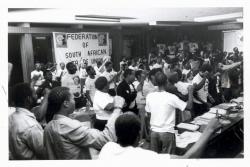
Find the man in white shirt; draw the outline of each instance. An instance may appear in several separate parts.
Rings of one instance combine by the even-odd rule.
[[[194,98],[193,114],[193,118],[203,114],[204,113],[209,110],[209,109],[214,101],[211,95],[209,94],[208,89],[209,80],[207,79],[210,71],[210,66],[207,64],[203,64],[199,70],[199,71],[193,79],[192,82],[192,84],[196,84]],[[210,101],[211,102],[210,104],[208,101],[208,97]]]
[[[39,85],[40,86],[43,82],[44,80],[43,71],[41,71],[41,64],[40,63],[36,63],[35,66],[35,70],[31,72],[31,79],[35,78],[33,77],[38,78],[34,84],[34,88],[37,89]]]
[[[96,75],[100,76],[101,75],[103,71],[101,70],[103,70],[103,66],[101,61],[97,61],[96,63],[96,67],[95,65],[94,68]]]
[[[88,76],[85,82],[86,94],[87,97],[91,105],[92,107],[93,105],[93,101],[96,89],[95,88],[95,82],[98,77],[98,75],[96,75],[96,73],[93,67],[92,66],[88,66],[87,65],[86,70],[88,74]]]
[[[238,67],[243,63],[241,62],[235,62],[237,63],[227,64],[227,65],[220,63],[218,63],[218,68],[221,73],[221,86],[225,100],[229,101],[231,97],[230,96],[231,92],[230,87],[231,89],[231,82],[229,76],[229,74],[230,70],[234,69]]]
[[[116,118],[120,115],[121,111],[120,109],[124,104],[124,100],[120,97],[115,97],[114,104],[115,108],[104,130],[100,131],[95,129],[88,128],[87,126],[76,120],[69,118],[69,115],[73,113],[75,106],[74,96],[70,92],[68,88],[64,87],[57,87],[52,89],[49,95],[48,102],[48,108],[47,117],[49,122],[44,131],[44,142],[46,149],[47,154],[49,159],[58,159],[62,160],[69,159],[91,159],[89,148],[92,147],[96,149],[100,149],[109,141],[116,141],[114,125]]]
[[[75,96],[78,97],[81,92],[73,92],[75,88],[74,78],[77,76],[79,77],[78,72],[77,74],[77,69],[76,65],[72,62],[70,62],[66,64],[66,68],[68,72],[63,76],[61,82],[61,86],[66,87],[68,87],[70,89],[71,93],[76,93]]]
[[[108,91],[111,96],[115,96],[116,94],[116,90],[115,92],[116,87],[115,83],[117,79],[118,74],[121,74],[116,72],[113,69],[113,65],[111,61],[109,61],[105,63],[105,68],[106,70],[100,75],[105,77],[106,77],[106,78],[108,81],[109,87],[109,91]]]
[[[140,162],[140,160],[145,161],[159,160],[159,158],[163,158],[165,161],[171,158],[199,158],[203,151],[210,137],[220,126],[218,119],[212,119],[208,124],[206,128],[198,141],[182,156],[173,155],[167,154],[158,154],[152,151],[143,149],[138,146],[140,130],[140,121],[138,117],[134,113],[130,112],[126,112],[118,117],[115,123],[115,128],[117,139],[117,143],[109,142],[105,144],[101,151],[99,155],[99,159],[104,160],[118,160],[116,159],[128,161],[135,160]]]
[[[43,130],[41,126],[37,120],[34,114],[30,111],[34,104],[36,100],[35,92],[33,91],[28,83],[22,83],[16,85],[14,89],[14,101],[16,109],[14,113],[9,116],[9,149],[11,155],[10,159],[17,160],[23,160],[42,159],[46,158],[45,152],[45,148],[43,142]]]
[[[163,64],[165,63],[162,62],[162,58],[159,56],[158,55],[156,63],[154,64],[152,68],[154,69],[157,68],[163,69]]]
[[[151,137],[151,150],[155,151],[158,153],[167,153],[171,154],[175,153],[175,149],[176,145],[174,129],[176,117],[175,116],[176,109],[178,109],[182,112],[186,112],[186,110],[191,110],[192,108],[193,98],[192,93],[193,95],[193,88],[191,85],[189,88],[189,93],[188,102],[185,102],[179,99],[176,95],[169,93],[165,91],[165,87],[167,82],[167,78],[165,74],[161,73],[157,73],[155,77],[156,83],[159,89],[159,91],[148,94],[146,98],[146,105],[145,109],[150,115]]]
[[[57,72],[56,77],[57,77],[60,82],[61,80],[61,78],[67,73],[67,69],[65,68],[65,64],[66,63],[62,62],[60,64],[60,69],[57,70]]]
[[[93,107],[96,114],[96,119],[94,123],[94,128],[101,130],[103,130],[104,129],[107,122],[111,115],[114,108],[114,98],[108,94],[108,82],[106,78],[104,77],[99,77],[95,82],[95,86],[96,90],[93,101]]]
[[[79,76],[82,81],[83,79],[83,83],[84,83],[86,79],[88,74],[87,73],[86,68],[88,64],[89,63],[85,62],[83,64],[82,62],[79,70]]]

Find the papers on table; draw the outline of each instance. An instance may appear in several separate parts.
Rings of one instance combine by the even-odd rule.
[[[236,104],[243,103],[243,97],[239,97],[235,99],[232,99],[231,102],[234,103],[238,103]]]
[[[180,148],[186,148],[188,144],[190,144],[198,141],[201,135],[201,133],[196,131],[197,132],[189,132],[187,131],[179,135],[176,135],[176,146]]]
[[[209,113],[217,114],[216,113],[218,110],[218,114],[222,115],[226,115],[227,111],[223,109],[215,108],[210,108]]]
[[[184,129],[192,131],[195,131],[199,129],[199,126],[197,125],[186,123],[181,123],[177,125],[177,128]]]
[[[200,116],[200,118],[210,120],[216,117],[216,114],[214,113],[206,112],[208,113],[204,113],[204,114]]]
[[[234,107],[238,105],[234,103],[223,103],[216,106],[216,108],[218,108],[226,110],[230,108],[230,107]]]
[[[210,120],[201,118],[199,117],[198,117],[193,120],[195,121],[190,122],[197,125],[207,125],[208,124]]]

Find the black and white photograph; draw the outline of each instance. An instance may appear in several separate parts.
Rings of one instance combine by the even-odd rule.
[[[67,48],[67,42],[66,35],[62,33],[57,33],[55,34],[56,42],[56,46],[58,47]]]
[[[80,5],[75,8],[35,8],[31,7],[21,8],[8,7],[6,11],[7,21],[7,45],[8,76],[5,96],[8,104],[7,132],[8,150],[6,154],[9,163],[18,162],[43,162],[43,160],[74,160],[97,160],[110,162],[114,160],[132,162],[136,161],[141,162],[163,160],[174,166],[173,160],[179,159],[203,161],[208,160],[204,165],[208,166],[210,160],[222,160],[230,164],[229,160],[246,161],[246,140],[245,135],[249,126],[244,125],[246,116],[245,108],[246,100],[247,75],[246,64],[245,24],[246,20],[245,15],[246,8],[242,5],[214,6],[158,6],[140,7],[114,6],[92,8],[87,5]],[[95,48],[91,46],[91,55],[86,50],[90,45],[90,40],[99,44]],[[98,39],[94,38],[91,34],[98,33]],[[113,49],[108,52],[101,47],[105,47]],[[84,165],[85,161],[80,161],[77,163]],[[127,41],[132,41],[128,46]],[[91,59],[97,60],[84,62]]]

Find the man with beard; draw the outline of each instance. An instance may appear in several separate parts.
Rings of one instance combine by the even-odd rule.
[[[30,111],[34,104],[36,99],[35,93],[28,83],[18,83],[14,88],[14,95],[13,93],[15,108],[16,106],[15,112],[9,116],[9,143],[10,155],[11,155],[10,159],[19,160],[44,159],[45,157],[45,151],[43,143],[43,129],[39,123],[36,119],[35,115]]]

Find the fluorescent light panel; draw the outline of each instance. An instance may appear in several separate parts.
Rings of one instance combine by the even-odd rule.
[[[202,17],[194,18],[194,21],[199,22],[205,22],[214,21],[227,20],[239,18],[242,18],[243,17],[243,13],[241,12],[237,12],[239,13],[234,13],[219,15],[210,16]]]
[[[118,19],[108,19],[94,18],[89,18],[85,17],[83,18],[79,17],[75,17],[75,20],[89,21],[102,22],[120,22],[120,20]]]
[[[136,19],[131,17],[114,16],[96,15],[75,15],[75,19],[77,20],[90,21],[105,22],[120,22],[122,18],[123,19]]]

